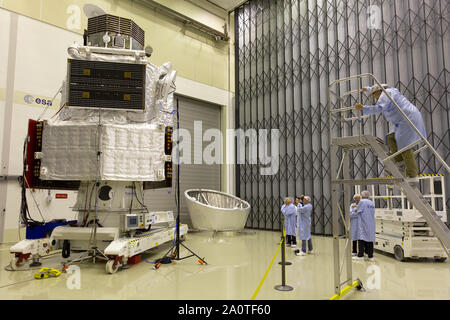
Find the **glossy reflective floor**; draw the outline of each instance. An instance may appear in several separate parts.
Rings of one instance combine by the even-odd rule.
[[[190,233],[185,244],[206,260],[210,265],[200,265],[195,257],[165,265],[155,271],[150,262],[159,257],[167,251],[167,245],[150,251],[144,256],[141,263],[111,276],[105,273],[105,264],[86,262],[79,265],[80,273],[64,274],[57,278],[34,281],[33,276],[36,270],[30,271],[9,272],[2,268],[10,262],[9,245],[0,245],[0,299],[193,299],[197,300],[220,299],[250,299],[264,274],[276,251],[279,241],[279,234],[274,232],[249,230],[244,233],[235,235],[207,232]],[[345,299],[450,299],[450,262],[440,263],[428,261],[402,263],[387,255],[376,253],[376,261],[372,263],[366,262],[353,262],[354,275],[362,280],[368,291],[350,293]],[[289,247],[286,258],[294,264],[287,267],[287,284],[295,288],[290,292],[280,292],[273,289],[275,285],[281,284],[281,267],[275,262],[256,299],[329,299],[333,294],[332,239],[328,237],[313,237],[315,254],[297,258]],[[62,257],[58,255],[44,261],[44,266],[58,267]],[[182,257],[188,254],[183,250]]]

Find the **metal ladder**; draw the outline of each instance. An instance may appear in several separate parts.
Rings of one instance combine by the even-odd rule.
[[[356,185],[367,184],[395,184],[399,186],[405,194],[408,199],[422,215],[425,220],[431,228],[436,236],[450,257],[450,230],[439,217],[426,199],[422,195],[419,189],[406,181],[398,166],[393,160],[383,142],[379,138],[372,136],[360,136],[356,137],[349,137],[333,139],[332,143],[346,150],[370,148],[378,158],[385,159],[382,162],[392,175],[392,178],[356,180],[333,180],[332,183],[338,183]]]
[[[395,184],[401,189],[408,199],[421,214],[441,243],[447,254],[450,258],[450,230],[439,217],[429,203],[423,196],[418,188],[413,184],[408,183],[406,179],[393,159],[405,151],[421,143],[425,144],[414,153],[417,154],[428,147],[449,174],[450,168],[429,142],[424,137],[390,95],[382,88],[384,92],[418,134],[421,139],[391,155],[385,145],[383,140],[373,135],[363,135],[363,120],[372,116],[363,116],[361,111],[360,116],[347,118],[344,114],[355,111],[356,107],[345,107],[345,97],[358,93],[357,101],[361,104],[362,80],[366,78],[381,86],[380,82],[371,74],[364,74],[334,81],[329,87],[330,126],[331,148],[332,200],[333,216],[334,264],[335,291],[338,295],[343,285],[352,283],[352,264],[350,230],[350,218],[348,205],[345,206],[345,215],[339,204],[341,193],[341,186],[344,185],[344,200],[350,199],[351,185]],[[361,149],[368,149],[373,151],[374,155],[380,159],[384,166],[388,170],[392,177],[388,178],[377,178],[358,180],[350,179],[348,151]],[[353,125],[354,120],[359,122],[359,136],[333,136],[333,125],[337,120],[344,124],[339,128],[339,133],[343,133],[342,126]],[[340,96],[331,88],[344,82],[347,82],[357,80],[357,90],[347,92]],[[339,258],[340,250],[339,239],[346,239],[343,261]],[[332,95],[341,100],[341,108],[333,109]],[[339,220],[340,217],[344,224],[345,234],[341,235]],[[341,282],[344,264],[346,268],[346,280]],[[343,150],[343,156],[339,162],[339,149]],[[344,178],[340,178],[342,172]]]

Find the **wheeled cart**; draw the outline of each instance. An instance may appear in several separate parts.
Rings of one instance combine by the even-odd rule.
[[[422,216],[407,199],[405,195],[400,190],[388,185],[384,190],[380,190],[381,195],[376,195],[372,197],[377,207],[375,215],[376,223],[376,241],[373,247],[378,250],[393,254],[396,259],[400,261],[404,261],[408,259],[415,259],[428,258],[443,262],[447,259],[447,255],[438,238],[434,235],[432,230]],[[447,222],[447,215],[445,203],[445,184],[443,175],[421,175],[419,178],[421,188],[425,198],[433,208],[438,216],[443,222]],[[385,206],[385,208],[378,208],[381,206]],[[372,194],[375,194],[375,187]]]

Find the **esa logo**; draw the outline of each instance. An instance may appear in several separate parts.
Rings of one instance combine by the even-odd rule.
[[[47,106],[52,106],[52,102],[53,101],[44,99],[36,98],[36,100],[33,96],[29,95],[26,95],[24,98],[25,103],[30,104],[37,103],[35,104]]]

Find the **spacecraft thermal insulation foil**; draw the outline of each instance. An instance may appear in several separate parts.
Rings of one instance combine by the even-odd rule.
[[[165,177],[165,156],[164,151],[165,135],[164,126],[149,124],[130,124],[122,125],[106,124],[99,126],[93,123],[70,123],[66,122],[62,124],[54,124],[48,123],[44,126],[42,143],[41,166],[41,180],[69,180],[90,181],[94,179],[117,181],[163,181]],[[100,150],[99,160],[97,160],[97,154]]]

